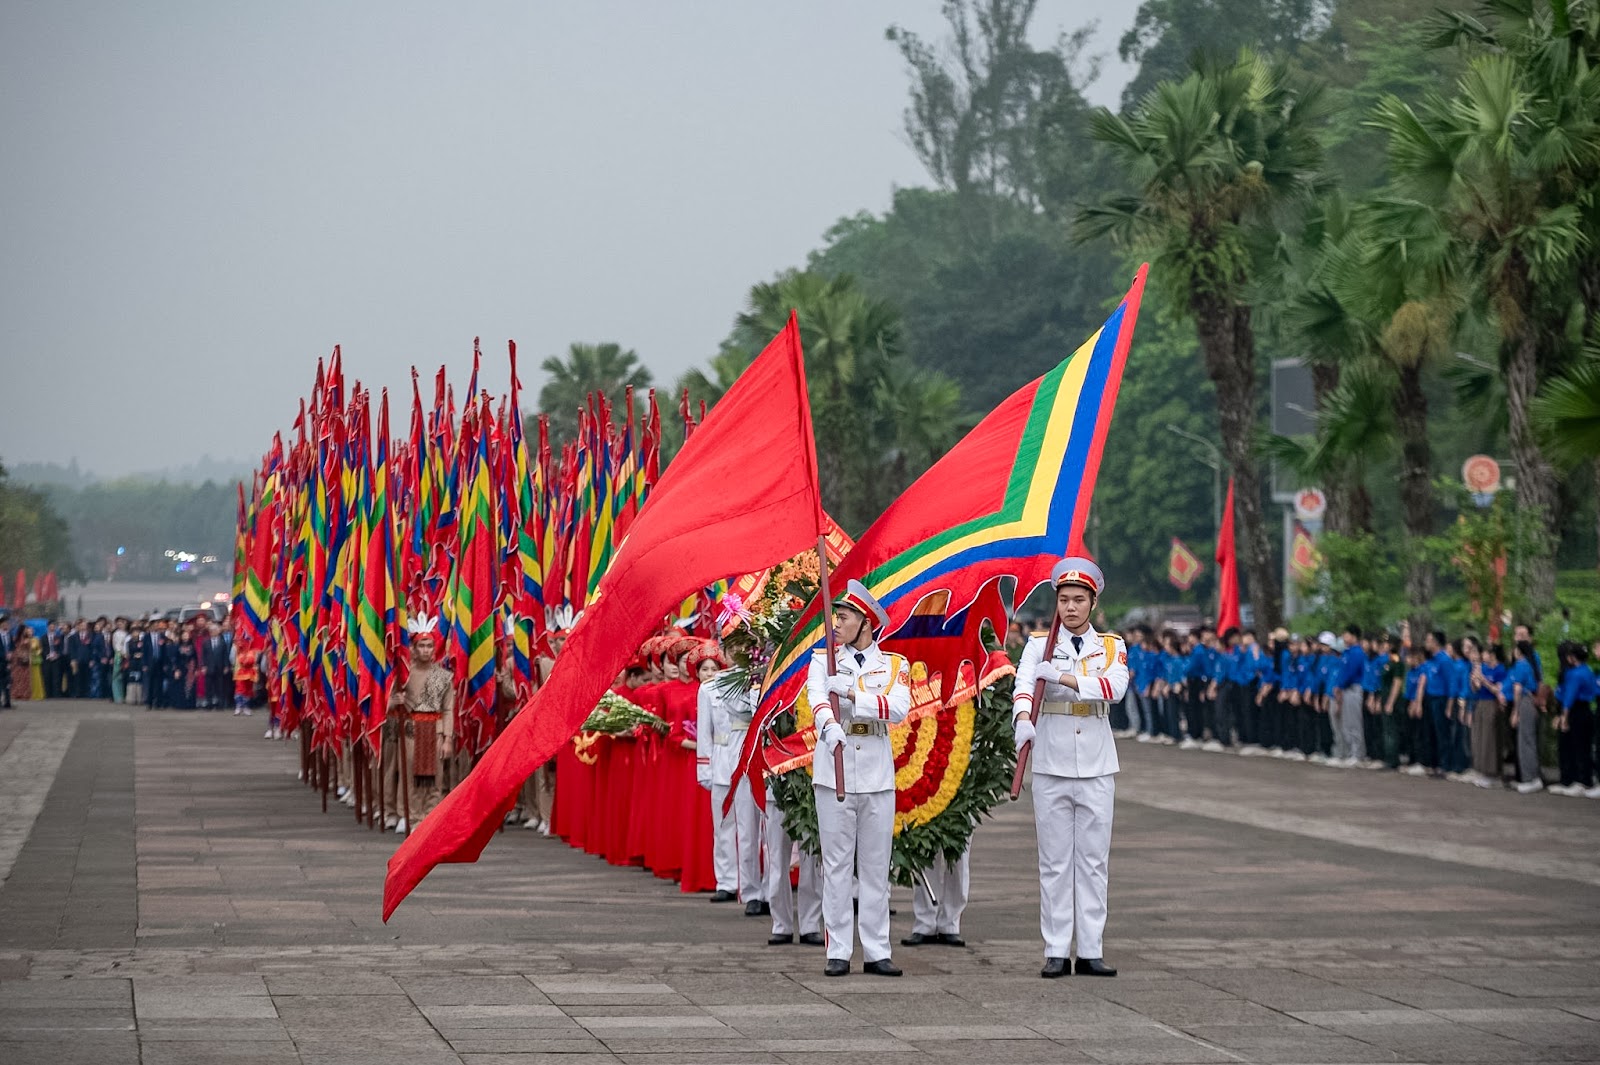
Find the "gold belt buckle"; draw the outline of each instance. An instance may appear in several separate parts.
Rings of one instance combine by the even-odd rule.
[[[868,723],[856,722],[850,724],[847,730],[848,734],[856,736],[863,736],[872,734],[872,728]]]
[[[1094,715],[1094,708],[1092,704],[1084,702],[1075,702],[1070,704],[1069,711],[1072,716],[1086,717]]]

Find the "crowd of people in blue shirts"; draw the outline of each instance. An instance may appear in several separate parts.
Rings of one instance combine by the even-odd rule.
[[[1600,799],[1595,773],[1597,684],[1591,661],[1600,662],[1600,642],[1562,641],[1554,673],[1548,671],[1526,626],[1518,626],[1505,646],[1469,634],[1453,641],[1437,630],[1414,643],[1403,626],[1400,634],[1366,634],[1353,624],[1337,635],[1330,631],[1307,637],[1279,628],[1262,644],[1252,630],[1201,628],[1183,635],[1139,626],[1125,633],[1130,679],[1127,697],[1114,710],[1112,724],[1121,737],[1197,750],[1283,758],[1342,768],[1384,769],[1488,787],[1509,786],[1524,794],[1540,791]],[[1559,781],[1547,787],[1538,756],[1541,720],[1556,734]]]

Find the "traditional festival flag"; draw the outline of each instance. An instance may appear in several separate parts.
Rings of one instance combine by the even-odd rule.
[[[1215,560],[1218,566],[1218,605],[1217,630],[1219,634],[1231,629],[1242,628],[1234,529],[1234,483],[1230,477],[1215,553]]]
[[[1295,577],[1302,583],[1308,583],[1314,579],[1322,561],[1314,539],[1304,525],[1297,521],[1294,525],[1291,542],[1290,567]]]
[[[821,503],[798,325],[792,313],[788,325],[747,369],[696,430],[651,493],[570,636],[548,682],[532,698],[462,782],[409,835],[389,861],[383,909],[384,920],[437,863],[475,861],[532,770],[552,757],[574,734],[659,620],[687,593],[722,578],[772,565],[814,544],[821,532]]]
[[[860,539],[832,577],[836,588],[853,578],[861,580],[889,612],[891,635],[904,627],[926,597],[940,596],[939,618],[958,617],[976,603],[983,588],[1002,577],[1014,578],[1018,601],[1047,579],[1052,566],[1063,554],[1082,551],[1082,533],[1140,303],[1148,266],[1141,266],[1127,295],[1098,331],[1060,365],[1010,396],[900,496]],[[793,704],[801,691],[812,654],[825,640],[819,601],[814,599],[803,611],[791,635],[774,656],[762,693],[762,720]],[[962,659],[979,664],[987,657],[976,639],[977,627],[961,621],[971,638]],[[954,670],[948,671],[946,689],[954,688]]]
[[[1168,578],[1171,584],[1180,590],[1186,591],[1190,588],[1201,570],[1201,563],[1188,546],[1178,537],[1172,537],[1169,555],[1169,565]]]

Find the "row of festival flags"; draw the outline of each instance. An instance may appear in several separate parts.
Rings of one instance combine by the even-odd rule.
[[[19,568],[15,573],[14,590],[0,579],[0,609],[13,609],[20,610],[27,605],[29,597],[29,583],[25,568]],[[32,585],[32,600],[40,604],[52,602],[60,598],[59,582],[55,570],[50,570],[35,574]]]
[[[278,433],[247,487],[239,488],[233,595],[236,638],[242,653],[266,653],[269,696],[289,727],[309,724],[314,749],[339,751],[353,741],[375,745],[393,685],[401,682],[408,628],[437,628],[441,651],[457,680],[457,721],[463,749],[476,755],[497,733],[495,672],[498,660],[508,660],[521,700],[534,689],[535,663],[551,631],[565,629],[596,595],[598,584],[660,473],[662,433],[654,391],[638,404],[631,388],[616,412],[603,395],[590,396],[572,441],[553,448],[546,416],[539,416],[534,440],[525,436],[515,344],[509,345],[510,387],[498,400],[480,386],[481,352],[475,341],[471,378],[459,402],[442,366],[433,379],[432,402],[425,405],[419,375],[413,370],[408,432],[392,434],[390,395],[347,384],[339,348],[319,368],[286,443]],[[681,626],[709,631],[715,587],[690,596],[678,611]],[[696,425],[685,399],[679,408],[688,434]]]

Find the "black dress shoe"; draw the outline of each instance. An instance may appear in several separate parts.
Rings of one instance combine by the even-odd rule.
[[[825,946],[825,938],[823,934],[819,932],[805,933],[799,935],[799,943],[803,945],[816,946]]]
[[[955,947],[965,947],[967,942],[957,933],[940,933],[937,940],[944,945]]]
[[[848,960],[840,959],[829,959],[825,965],[824,975],[828,977],[841,977],[848,974],[850,970],[850,964]]]
[[[771,912],[769,902],[763,900],[759,901],[760,913],[764,916],[770,916]]]
[[[751,900],[745,904],[744,911],[744,915],[748,917],[756,917],[761,915],[762,911],[762,903],[758,900]]]
[[[903,972],[888,959],[882,959],[877,961],[866,962],[863,967],[863,972],[868,974],[887,977],[899,977]]]
[[[768,937],[767,945],[792,945],[795,937],[791,934],[774,934]]]
[[[737,896],[732,892],[719,889],[713,892],[710,897],[709,901],[713,903],[723,903],[736,901]]]
[[[1066,958],[1047,957],[1045,964],[1040,973],[1041,977],[1048,979],[1061,978],[1070,974]]]
[[[905,946],[919,946],[933,942],[937,942],[939,938],[936,934],[932,935],[928,935],[918,932],[914,932],[900,940],[901,944]]]
[[[1081,957],[1076,960],[1074,969],[1076,974],[1103,977],[1114,977],[1118,974],[1116,969],[1105,964],[1101,958],[1086,959]]]

